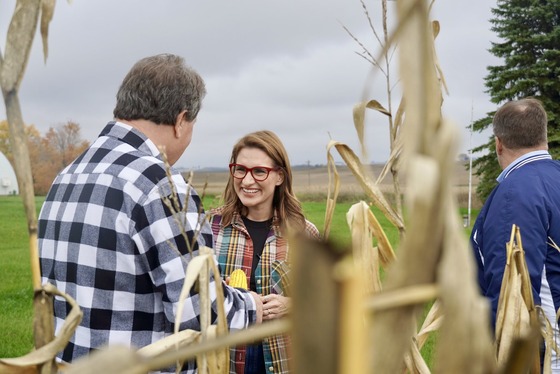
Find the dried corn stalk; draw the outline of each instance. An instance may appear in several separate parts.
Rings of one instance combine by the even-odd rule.
[[[347,221],[352,234],[352,243],[354,262],[356,268],[364,280],[362,288],[362,294],[367,297],[374,295],[374,301],[382,289],[379,268],[385,269],[396,260],[395,254],[381,226],[367,204],[363,201],[353,205],[347,214]],[[421,349],[427,338],[428,334],[438,329],[441,324],[442,317],[440,311],[439,304],[435,303],[424,321],[419,333],[413,338],[409,352],[405,355],[405,363],[409,371],[415,373],[429,373],[429,369],[420,353]],[[377,238],[377,246],[373,247],[373,237]],[[429,298],[419,300],[423,302],[429,300]],[[435,294],[427,294],[433,298]]]
[[[474,263],[459,222],[450,183],[457,140],[456,126],[441,120],[441,105],[442,101],[441,84],[433,48],[434,24],[429,21],[427,2],[419,0],[403,0],[396,3],[400,21],[394,36],[400,42],[400,69],[406,106],[406,113],[403,129],[403,163],[406,167],[408,188],[406,199],[409,215],[407,233],[398,251],[399,259],[388,273],[384,288],[395,293],[406,290],[415,285],[429,285],[437,282],[444,318],[442,322],[437,349],[437,368],[442,372],[458,373],[468,371],[474,373],[492,372],[493,368],[492,346],[487,321],[487,301],[480,296],[475,281]],[[422,309],[420,305],[406,305],[399,308],[379,312],[374,315],[373,332],[373,357],[371,372],[399,372],[403,367],[403,360],[410,348],[410,339],[414,339],[415,321]],[[386,339],[391,335],[391,343]]]
[[[7,32],[3,54],[0,50],[0,80],[9,127],[10,145],[12,150],[14,166],[20,193],[26,215],[29,238],[29,244],[32,284],[34,291],[33,305],[34,309],[34,348],[39,348],[50,342],[54,335],[54,325],[52,316],[52,300],[41,286],[41,279],[37,235],[37,222],[35,200],[27,137],[24,130],[24,122],[19,97],[19,90],[29,58],[31,48],[39,20],[41,15],[41,26],[40,30],[43,42],[44,57],[46,62],[48,50],[48,27],[51,20],[55,5],[55,0],[43,0],[31,1],[17,0]],[[41,372],[47,374],[54,370],[54,362],[42,364]]]
[[[192,259],[188,265],[183,286],[178,305],[175,324],[175,333],[179,333],[180,319],[183,313],[184,305],[184,301],[189,295],[192,288],[198,279],[200,303],[201,341],[219,336],[228,334],[227,320],[225,315],[224,304],[225,301],[222,289],[222,283],[219,271],[214,259],[213,253],[211,249],[207,247],[203,247],[199,249],[200,254]],[[223,348],[221,350],[198,356],[197,359],[197,365],[199,373],[208,373],[212,374],[227,373],[229,370],[229,348]],[[215,291],[217,299],[217,326],[211,325],[211,302],[209,290],[210,278],[210,271],[213,273],[216,290]],[[180,372],[180,365],[177,365],[177,372]]]
[[[511,347],[516,339],[525,338],[530,335],[532,329],[538,329],[539,325],[537,311],[534,303],[531,285],[522,245],[519,227],[513,224],[510,240],[506,246],[506,264],[503,275],[496,317],[496,338],[495,345],[498,364],[504,366],[510,355]],[[540,360],[538,346],[536,351],[532,352],[531,370],[536,373],[540,371]],[[551,347],[547,345],[546,350],[550,351]]]
[[[363,159],[367,161],[367,153],[364,136],[364,121],[366,108],[374,109],[383,114],[387,115],[387,121],[389,126],[390,156],[383,171],[379,176],[378,182],[384,179],[388,171],[392,172],[395,201],[395,210],[402,218],[402,197],[399,177],[400,171],[399,161],[402,148],[400,129],[403,123],[404,101],[402,96],[396,116],[392,115],[393,90],[395,86],[392,82],[393,77],[392,70],[392,59],[397,48],[388,32],[388,0],[381,0],[381,11],[382,35],[378,33],[374,25],[370,14],[364,1],[360,0],[374,37],[382,51],[376,56],[362,43],[358,39],[350,30],[344,27],[346,31],[363,50],[359,55],[369,62],[375,70],[385,76],[386,102],[385,107],[376,100],[370,100],[366,99],[354,107],[354,123],[361,146]],[[368,99],[370,86],[365,86],[363,97]]]

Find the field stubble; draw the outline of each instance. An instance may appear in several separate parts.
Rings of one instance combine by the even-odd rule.
[[[328,170],[326,166],[318,166],[314,167],[293,167],[293,181],[294,191],[300,200],[313,201],[322,201],[326,199],[329,183]],[[227,182],[228,170],[200,170],[193,173],[193,185],[199,193],[202,193],[206,184],[205,194],[210,195],[220,195],[223,191]],[[345,166],[337,166],[340,182],[339,201],[349,202],[367,199],[360,185],[350,170]],[[468,205],[469,174],[463,163],[457,162],[455,168],[455,180],[453,184],[456,193],[458,206],[465,209]],[[392,199],[393,189],[392,175],[388,174],[380,185],[381,190],[385,193],[388,199]],[[475,193],[478,178],[473,174],[472,179],[472,209],[479,209],[482,205]],[[371,166],[370,179],[376,180],[384,165],[376,164]],[[414,188],[414,186],[407,186],[406,179],[402,177],[401,188],[405,194],[407,188]]]

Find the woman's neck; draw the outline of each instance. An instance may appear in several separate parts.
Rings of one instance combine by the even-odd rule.
[[[272,208],[266,209],[250,209],[249,207],[246,217],[251,220],[253,221],[260,222],[269,220],[273,215],[273,210]]]

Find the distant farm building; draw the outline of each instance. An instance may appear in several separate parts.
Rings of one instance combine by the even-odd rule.
[[[0,151],[0,195],[11,195],[18,194],[18,186],[16,176],[12,166],[4,154]]]

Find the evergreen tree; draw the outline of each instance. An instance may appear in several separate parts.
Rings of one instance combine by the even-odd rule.
[[[547,112],[549,122],[548,126],[549,148],[553,158],[559,158],[560,152],[560,0],[497,0],[497,7],[492,9],[491,29],[500,38],[500,42],[492,42],[489,52],[503,60],[503,65],[488,67],[488,74],[485,78],[485,85],[492,101],[497,104],[502,104],[508,101],[528,97],[534,97],[541,100]],[[488,150],[487,154],[473,162],[475,173],[480,177],[477,193],[481,199],[485,200],[496,183],[495,179],[501,171],[496,158],[493,135],[487,143],[475,149],[475,152]],[[476,121],[473,125],[475,131],[481,131],[491,125],[492,118],[495,112],[489,112],[486,117]]]

